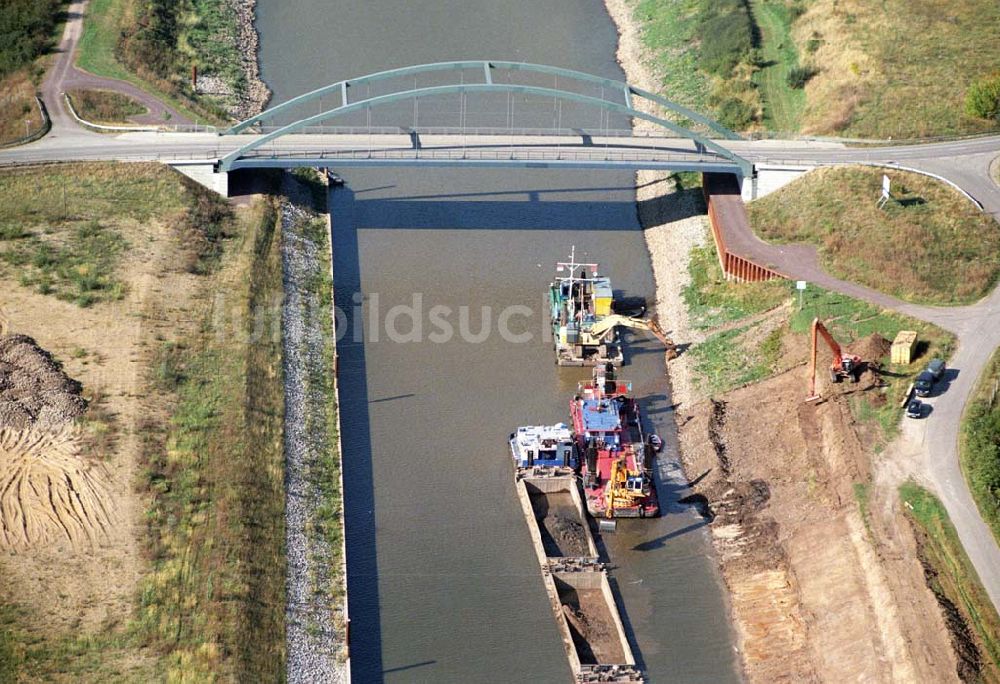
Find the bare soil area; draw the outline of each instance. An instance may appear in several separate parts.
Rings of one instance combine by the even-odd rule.
[[[910,528],[899,519],[895,477],[874,486],[866,513],[855,497],[855,485],[867,483],[874,458],[866,447],[866,429],[853,420],[847,397],[865,393],[877,383],[870,372],[858,384],[820,385],[826,400],[807,405],[807,367],[799,365],[775,377],[725,394],[691,408],[681,434],[685,466],[689,473],[708,473],[698,484],[715,517],[711,528],[728,587],[749,680],[762,682],[776,679],[838,681],[955,681],[956,665],[944,619],[923,578]],[[876,340],[864,340],[854,347],[857,353],[882,345]]]
[[[13,482],[22,494],[15,506],[4,495],[4,523],[13,525],[0,544],[0,601],[23,610],[44,633],[57,636],[128,623],[141,574],[148,566],[141,552],[147,501],[135,490],[144,418],[156,403],[144,401],[143,380],[158,340],[174,335],[179,326],[198,323],[190,318],[198,277],[184,271],[187,250],[177,239],[172,217],[127,218],[116,223],[131,247],[123,256],[116,273],[127,285],[123,299],[84,308],[20,285],[14,269],[0,279],[0,305],[7,337],[0,345],[0,411],[5,429],[0,435],[0,472],[5,488]],[[100,396],[101,409],[120,436],[106,453],[97,454],[86,436],[87,423],[94,418],[83,399]],[[28,424],[64,424],[56,431],[22,430]]]

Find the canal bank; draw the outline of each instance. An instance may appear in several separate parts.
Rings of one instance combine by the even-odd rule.
[[[336,304],[347,313],[347,336],[339,343],[352,666],[357,681],[568,681],[569,671],[510,480],[506,436],[516,425],[568,420],[568,402],[585,370],[555,368],[543,330],[542,298],[556,262],[572,247],[598,261],[620,291],[653,300],[655,291],[645,239],[637,221],[633,174],[595,172],[419,170],[344,173],[347,184],[331,194]],[[344,78],[413,63],[480,57],[540,62],[622,79],[614,57],[617,33],[599,2],[501,6],[447,2],[419,10],[395,4],[335,7],[319,2],[300,3],[293,12],[270,0],[258,4],[263,76],[280,102],[311,88]],[[667,439],[659,467],[660,498],[669,514],[657,520],[623,521],[617,534],[603,538],[634,653],[651,681],[730,681],[737,678],[723,595],[701,519],[675,503],[684,492],[662,352],[653,341],[631,341],[623,377],[632,380],[652,428]],[[532,339],[514,343],[496,334],[402,342],[389,339],[385,314],[397,305],[413,306],[418,293],[425,313],[435,306],[449,307],[456,332],[465,306],[468,332],[480,333],[485,310],[495,329],[500,311],[526,305],[532,312],[516,319]],[[377,306],[379,335],[354,336]],[[410,331],[409,318],[396,319],[399,331]]]

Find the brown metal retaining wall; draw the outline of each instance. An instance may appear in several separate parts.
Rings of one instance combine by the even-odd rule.
[[[703,191],[707,207],[711,230],[722,270],[726,278],[747,282],[756,282],[784,278],[782,274],[764,266],[755,263],[749,259],[734,253],[727,247],[725,235],[727,231],[735,229],[726,223],[732,221],[744,221],[748,230],[749,222],[736,178],[733,174],[705,173],[703,177]]]

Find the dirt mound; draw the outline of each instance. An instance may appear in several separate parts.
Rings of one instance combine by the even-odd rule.
[[[71,427],[58,430],[39,429],[17,430],[0,428],[0,541],[5,548],[18,549],[63,539],[75,544],[93,540],[104,532],[112,519],[107,473],[102,463],[90,461],[81,456],[79,435]]]
[[[891,349],[892,343],[877,333],[872,333],[871,335],[856,341],[848,345],[848,351],[858,356],[864,361],[868,362],[879,363],[881,359],[890,353]]]
[[[585,533],[583,526],[579,521],[556,515],[548,517],[544,522],[546,528],[556,543],[562,555],[574,557],[588,555]]]
[[[87,403],[80,395],[82,386],[63,372],[58,362],[31,338],[23,335],[0,336],[0,546],[12,549],[21,549],[62,539],[74,544],[95,539],[109,525],[112,498],[108,490],[109,477],[104,465],[81,455],[83,441],[72,423],[87,410]]]
[[[81,385],[67,376],[49,353],[39,347],[33,339],[24,335],[0,336],[0,427],[22,429],[34,426],[41,428],[60,428],[84,413],[87,405],[80,395]]]

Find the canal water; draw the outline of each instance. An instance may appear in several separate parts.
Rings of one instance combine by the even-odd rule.
[[[515,492],[506,439],[517,425],[568,421],[568,402],[587,370],[557,368],[545,333],[543,297],[557,260],[565,259],[573,245],[582,261],[597,261],[622,294],[655,299],[650,262],[637,217],[632,172],[410,168],[342,172],[347,184],[331,192],[336,304],[345,313],[340,368],[353,673],[357,681],[510,682],[569,682],[570,673]],[[615,60],[616,32],[600,1],[588,0],[495,3],[451,0],[424,3],[378,0],[365,3],[259,0],[262,71],[278,102],[339,79],[422,62],[486,58],[537,62],[623,79]],[[653,682],[724,682],[737,680],[732,635],[706,529],[692,511],[668,504],[668,514],[656,520],[621,521],[617,534],[603,536],[636,654]],[[661,346],[649,339],[629,338],[623,375],[642,398],[648,425],[666,438],[659,480],[661,502],[674,502],[686,492],[676,484],[676,438]],[[422,104],[422,117],[449,117],[452,112]],[[542,109],[525,102],[526,122]]]

